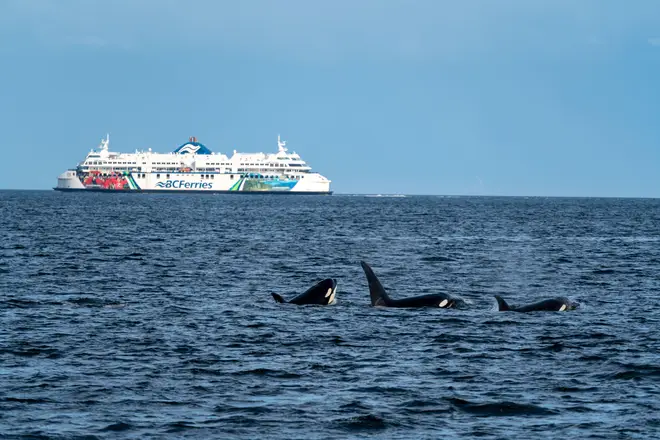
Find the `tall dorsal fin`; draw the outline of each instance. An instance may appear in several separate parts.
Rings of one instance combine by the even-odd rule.
[[[370,297],[372,306],[383,305],[389,305],[390,299],[387,293],[375,274],[369,265],[362,260],[361,265],[366,275],[369,287]]]
[[[496,300],[497,300],[499,311],[508,311],[511,309],[510,308],[506,301],[500,296],[499,295],[495,295]]]

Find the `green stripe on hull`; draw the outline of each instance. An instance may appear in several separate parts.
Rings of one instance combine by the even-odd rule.
[[[141,189],[135,180],[132,174],[128,174],[127,177],[128,182],[131,190],[139,190]]]
[[[240,179],[228,190],[231,191],[238,191],[243,180],[244,179]]]

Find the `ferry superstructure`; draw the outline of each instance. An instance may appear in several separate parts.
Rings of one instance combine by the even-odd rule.
[[[59,175],[55,191],[114,191],[155,192],[271,193],[286,194],[332,194],[330,187],[331,181],[317,172],[312,172],[311,167],[294,152],[290,153],[278,135],[278,151],[274,153],[239,153],[235,149],[231,158],[224,154],[213,152],[193,136],[171,153],[156,153],[151,150],[128,153],[118,153],[109,151],[109,134],[96,149],[92,149],[78,166]]]

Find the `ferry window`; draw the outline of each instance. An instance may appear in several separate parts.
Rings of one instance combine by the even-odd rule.
[[[160,178],[160,174],[157,174],[156,177],[159,178]]]
[[[234,174],[230,175],[230,179],[233,180],[234,176],[232,175]]]
[[[214,175],[209,176],[212,178],[210,179],[214,179]]]
[[[169,179],[170,177],[169,173],[168,175],[167,173],[166,178]]]

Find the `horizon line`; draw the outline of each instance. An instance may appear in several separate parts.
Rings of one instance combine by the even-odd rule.
[[[394,197],[443,197],[452,198],[465,197],[512,198],[563,198],[586,199],[597,199],[601,198],[610,199],[660,199],[660,196],[616,196],[600,195],[596,196],[592,195],[523,195],[525,194],[515,195],[485,194],[426,194],[422,193],[418,194],[408,193],[364,192],[334,192],[330,195],[339,196],[353,196]],[[21,192],[51,192],[58,193],[53,188],[41,189],[7,188],[0,188],[0,192],[8,192],[12,191]],[[138,194],[142,191],[115,191],[120,194],[129,193],[134,193]],[[209,192],[209,194],[222,195],[226,195],[221,193]],[[172,196],[178,193],[165,193]],[[149,194],[158,194],[151,191]],[[185,190],[180,193],[185,195]],[[198,195],[204,193],[194,193]],[[251,193],[250,195],[256,195]]]

